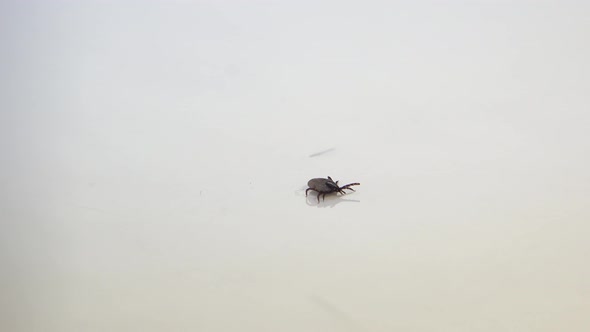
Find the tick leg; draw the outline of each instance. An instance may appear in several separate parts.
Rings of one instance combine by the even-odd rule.
[[[320,195],[323,193],[319,192],[318,191],[317,199],[319,204],[320,200]]]
[[[308,188],[305,193],[307,198],[308,192],[310,190],[311,190],[315,191],[316,190],[312,188]]]

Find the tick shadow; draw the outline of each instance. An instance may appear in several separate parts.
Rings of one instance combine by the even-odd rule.
[[[360,200],[348,199],[344,198],[351,194],[343,195],[338,195],[333,193],[331,194],[327,194],[324,198],[320,198],[320,202],[318,204],[317,195],[308,195],[306,198],[306,203],[308,206],[320,208],[324,208],[328,207],[332,208],[337,205],[341,203],[360,203]]]
[[[316,157],[330,152],[336,149],[333,147],[331,148],[309,155],[310,158]]]

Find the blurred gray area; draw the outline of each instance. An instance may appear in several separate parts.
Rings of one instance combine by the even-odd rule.
[[[589,331],[590,289],[590,172],[590,7],[587,1],[515,1],[320,2],[304,1],[122,1],[1,1],[0,14],[0,329],[4,331],[408,331]],[[321,205],[303,195],[309,178],[329,176],[344,183],[361,182],[356,192],[343,197],[329,196]]]

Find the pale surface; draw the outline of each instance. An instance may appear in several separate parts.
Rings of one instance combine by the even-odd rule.
[[[519,331],[590,331],[590,138],[590,8],[587,2],[489,1],[381,5],[304,2],[177,1],[167,4],[151,2],[122,5],[3,1],[0,10],[1,63],[0,174],[0,330],[5,331],[282,331]],[[341,198],[331,196],[319,205],[303,196],[309,178],[330,176],[342,183],[360,182],[356,192]]]

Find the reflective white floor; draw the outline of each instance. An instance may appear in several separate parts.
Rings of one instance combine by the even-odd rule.
[[[0,175],[0,322],[3,331],[474,331],[589,331],[590,299],[590,204],[590,126],[589,5],[570,2],[467,2],[386,4],[182,1],[120,4],[59,2],[15,3],[1,3],[2,71],[0,134],[2,171]],[[361,182],[355,194],[328,197],[321,203],[303,193],[309,178],[329,176],[344,183]]]

